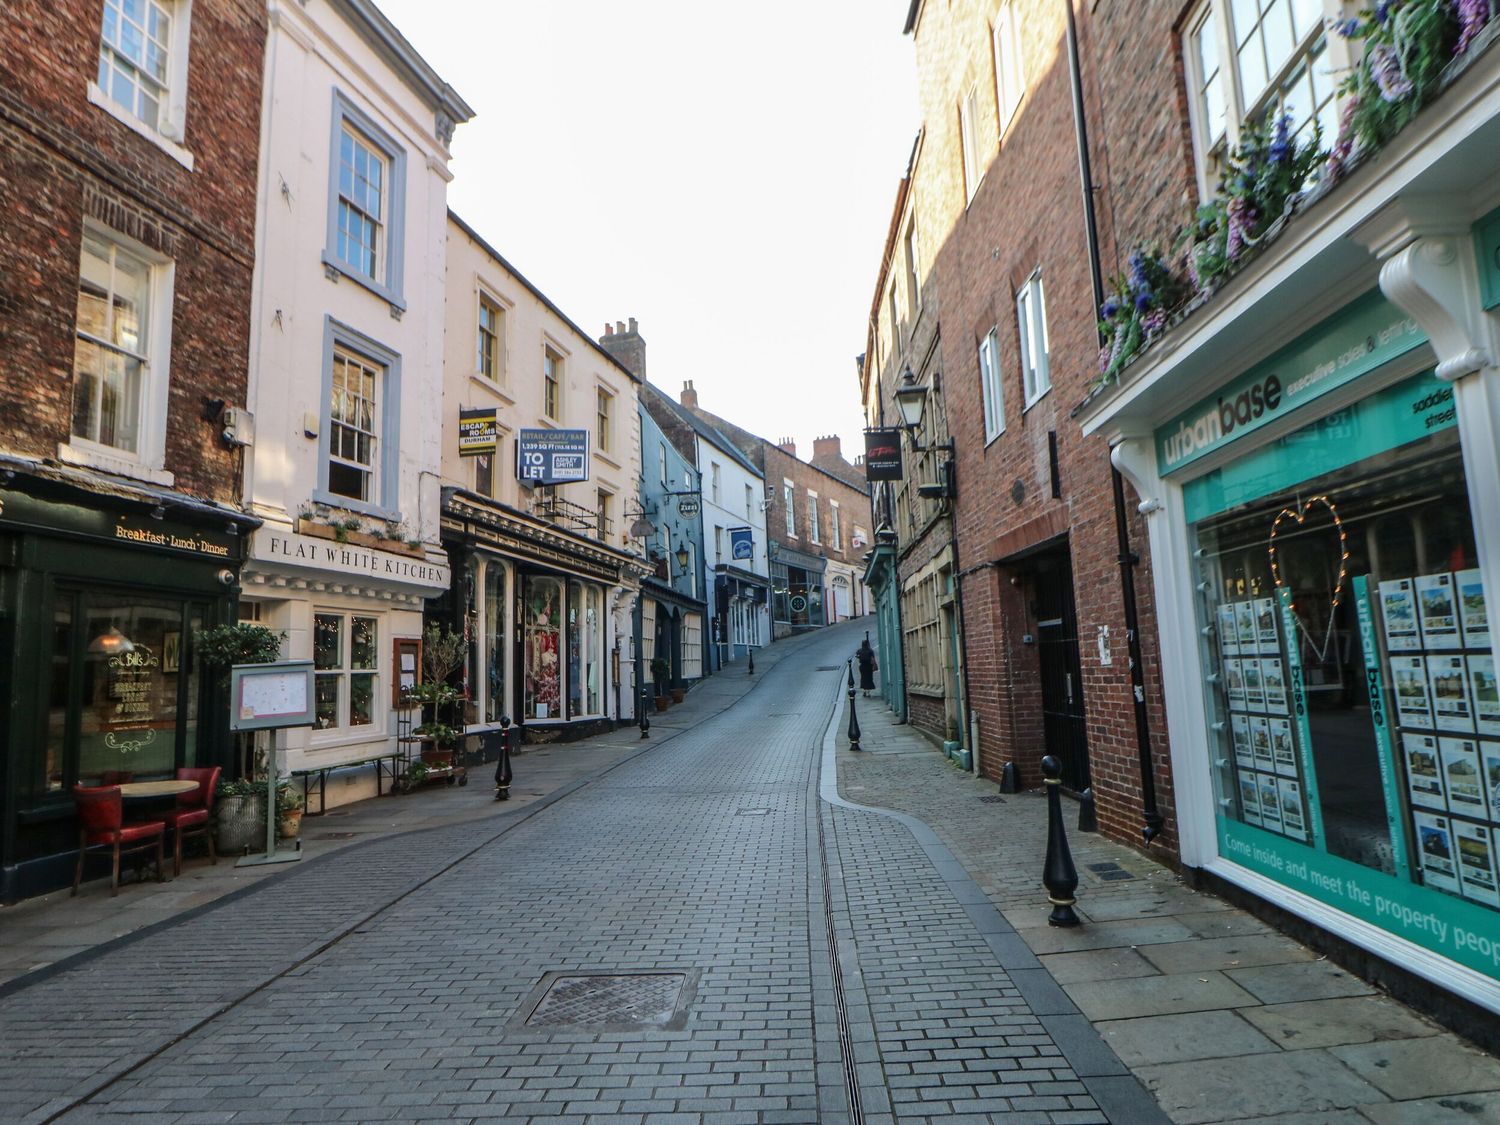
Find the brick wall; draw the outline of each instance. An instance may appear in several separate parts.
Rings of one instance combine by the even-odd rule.
[[[915,36],[924,133],[910,192],[929,258],[922,316],[941,314],[941,396],[957,454],[957,519],[970,701],[980,720],[979,768],[994,777],[1007,760],[1019,763],[1026,783],[1038,783],[1043,745],[1038,649],[1022,639],[1037,632],[1032,610],[1035,552],[1046,545],[1071,559],[1091,771],[1103,831],[1123,841],[1138,842],[1141,819],[1139,768],[1108,449],[1101,438],[1084,439],[1070,415],[1096,377],[1098,344],[1067,57],[1065,8],[1038,0],[1016,0],[1027,91],[1002,137],[997,119],[991,34],[992,2],[956,0],[949,5],[925,4]],[[1150,3],[1148,13],[1111,1],[1092,10],[1082,39],[1096,190],[1106,274],[1137,240],[1167,240],[1191,199],[1191,165],[1173,25],[1180,12]],[[1169,824],[1157,847],[1175,854],[1165,718],[1161,702],[1149,559],[1135,571],[1159,805]],[[1045,291],[1052,389],[1030,406],[1024,402],[1016,294],[1038,271]],[[992,328],[998,337],[1005,422],[1004,433],[987,445],[977,349]],[[966,199],[958,105],[972,84],[978,91],[977,139],[984,175],[971,199]],[[1132,547],[1145,554],[1146,530],[1127,489]],[[1096,638],[1108,629],[1111,664],[1103,664]],[[925,551],[920,539],[908,547],[903,572]],[[1055,497],[1050,455],[1055,439],[1058,467]],[[1100,89],[1111,91],[1106,109],[1100,108]]]
[[[265,19],[264,6],[251,0],[196,0],[192,9],[183,147],[193,155],[193,172],[87,100],[87,88],[97,69],[102,5],[96,0],[22,0],[8,5],[0,33],[0,281],[0,427],[0,450],[51,458],[69,437],[76,305],[82,231],[86,217],[119,231],[174,259],[175,272],[165,464],[179,490],[231,502],[238,500],[239,455],[217,441],[218,427],[202,417],[207,398],[243,405],[246,388]]]

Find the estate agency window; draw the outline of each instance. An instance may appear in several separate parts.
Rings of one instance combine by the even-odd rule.
[[[200,676],[188,650],[188,639],[204,626],[207,605],[59,585],[53,600],[45,765],[41,791],[56,793],[78,782],[114,784],[137,775],[170,774],[177,766],[196,764],[199,730]]]
[[[1463,934],[1500,932],[1500,869],[1500,697],[1450,385],[1425,375],[1403,381],[1273,441],[1183,486],[1199,605],[1221,855],[1493,977],[1500,966],[1465,945]]]
[[[314,616],[315,730],[367,727],[375,724],[378,668],[378,620],[373,617],[319,611]]]

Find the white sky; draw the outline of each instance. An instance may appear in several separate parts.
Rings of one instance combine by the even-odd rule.
[[[807,457],[815,434],[839,433],[848,458],[863,450],[856,370],[890,213],[919,122],[911,41],[901,31],[909,0],[772,0],[754,5],[703,0],[380,0],[380,7],[477,113],[456,131],[450,205],[591,336],[602,335],[605,323],[638,317],[652,382],[675,396],[685,379],[694,380],[702,406],[772,440],[791,435]]]

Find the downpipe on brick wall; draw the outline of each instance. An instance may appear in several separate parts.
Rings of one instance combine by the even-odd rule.
[[[1126,630],[1142,795],[1143,839],[1148,846],[1160,833],[1164,823],[1157,804],[1148,710],[1145,695],[1134,573],[1139,558],[1130,545],[1122,477],[1118,469],[1111,465],[1113,495],[1121,577],[1121,591]],[[1088,138],[1078,46],[1078,34],[1072,0],[1065,0],[1068,57],[1091,277],[1096,311],[1103,305],[1104,297]]]

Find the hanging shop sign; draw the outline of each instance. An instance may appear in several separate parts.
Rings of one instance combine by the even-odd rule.
[[[700,501],[697,495],[687,494],[678,497],[677,505],[680,516],[690,519],[696,517],[701,509]]]
[[[901,453],[901,430],[897,427],[865,429],[865,468],[867,481],[898,481],[904,479],[903,463]]]
[[[1336,389],[1423,344],[1426,339],[1412,319],[1376,291],[1355,301],[1334,317],[1254,367],[1219,392],[1200,402],[1156,432],[1158,467],[1163,475],[1180,469],[1289,412]]]
[[[460,410],[458,436],[460,457],[490,455],[496,451],[498,428],[496,407]]]
[[[753,560],[753,532],[751,528],[730,528],[731,557],[736,560]]]
[[[1481,299],[1485,308],[1490,309],[1500,306],[1500,209],[1496,209],[1475,225],[1475,242],[1479,271]]]
[[[589,433],[584,429],[521,429],[517,438],[517,479],[533,485],[550,485],[588,480]]]

